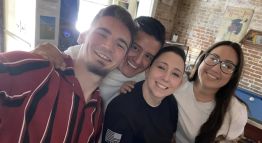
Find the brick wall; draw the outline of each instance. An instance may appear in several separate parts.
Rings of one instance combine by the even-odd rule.
[[[187,41],[187,45],[190,47],[188,56],[187,61],[189,64],[193,62],[200,51],[205,49],[211,45],[215,41],[215,37],[221,24],[221,19],[225,10],[226,6],[233,6],[254,9],[254,14],[249,27],[250,28],[262,31],[262,0],[196,0],[177,0],[172,7],[164,5],[161,0],[159,2],[156,12],[156,18],[160,20],[164,24],[168,31],[166,35],[169,40],[173,33],[177,33],[179,37],[178,41],[183,43]],[[254,46],[255,45],[244,45],[243,48],[246,62],[244,67],[244,71],[243,75],[241,79],[240,86],[244,88],[259,94],[262,95],[262,47]],[[172,12],[168,12],[171,8]],[[172,31],[168,30],[172,29]]]
[[[254,92],[259,94],[262,95],[261,92],[262,94],[262,45],[259,45],[261,46],[245,43],[244,43],[242,47],[244,52],[245,60],[244,70],[243,71],[240,84],[239,86]]]
[[[166,39],[167,39],[171,40],[170,39],[174,33],[173,31],[174,31],[173,29],[177,10],[178,4],[178,0],[176,0],[174,1],[172,6],[170,6],[166,4],[165,4],[161,2],[163,1],[159,0],[155,15],[155,18],[161,21],[161,23],[165,26],[166,30]]]

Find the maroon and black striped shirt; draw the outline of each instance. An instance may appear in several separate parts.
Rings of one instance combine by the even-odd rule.
[[[54,142],[64,142],[68,143],[85,142],[97,142],[101,131],[102,117],[103,112],[101,106],[101,98],[98,90],[94,91],[92,97],[88,103],[86,103],[79,83],[74,75],[73,67],[73,63],[71,59],[66,59],[68,65],[65,71],[55,70],[53,66],[47,61],[36,55],[24,52],[12,52],[8,53],[0,53],[0,143],[10,143],[19,142],[32,143],[41,142],[45,143]]]

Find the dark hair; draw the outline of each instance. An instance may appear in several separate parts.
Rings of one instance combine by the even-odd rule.
[[[165,28],[161,23],[161,22],[154,18],[146,16],[141,16],[137,18],[134,21],[136,24],[138,28],[138,31],[142,31],[149,35],[153,36],[158,42],[159,40],[159,42],[161,46],[162,47],[165,41]]]
[[[198,59],[196,60],[195,65],[189,77],[189,81],[194,81],[198,79],[198,69],[200,65],[203,61],[205,57],[206,56],[204,55],[209,53],[216,48],[220,46],[228,46],[236,51],[238,62],[235,70],[232,74],[232,76],[229,82],[225,85],[219,89],[215,95],[215,98],[216,104],[214,108],[206,122],[202,125],[197,136],[196,135],[195,142],[198,143],[209,143],[214,141],[216,137],[216,135],[219,129],[220,129],[224,119],[225,114],[228,109],[231,99],[235,94],[234,93],[238,85],[242,71],[244,62],[244,58],[242,50],[240,45],[236,43],[229,41],[223,41],[216,43],[210,47],[204,52],[200,55]]]
[[[93,25],[99,18],[100,18],[104,16],[110,16],[115,18],[122,22],[128,29],[130,33],[131,37],[131,41],[130,46],[131,47],[134,41],[134,38],[136,34],[137,30],[137,28],[129,12],[124,8],[120,6],[116,5],[110,5],[100,10],[99,12],[94,18],[92,22]]]
[[[168,52],[172,52],[178,55],[182,58],[184,63],[185,63],[186,59],[186,56],[184,50],[182,48],[175,46],[167,46],[165,47],[160,49],[158,52],[154,57],[151,62],[150,67],[156,59],[161,55],[164,53]]]

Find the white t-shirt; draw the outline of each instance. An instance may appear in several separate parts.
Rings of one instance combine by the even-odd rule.
[[[185,79],[185,82],[174,94],[177,100],[179,113],[177,129],[176,134],[176,143],[193,143],[195,139],[202,124],[206,122],[215,105],[215,101],[209,102],[201,102],[197,101],[194,95],[193,90],[193,82],[190,82]],[[236,97],[233,97],[230,104],[229,109],[226,113],[223,123],[216,136],[222,135],[226,135],[226,138],[230,140],[235,139],[243,133],[245,125],[247,122],[248,115],[246,106],[237,100]]]
[[[112,99],[118,95],[119,95],[119,90],[120,88],[123,84],[124,83],[128,81],[135,81],[137,82],[142,80],[146,78],[145,77],[144,72],[137,75],[133,77],[129,78],[125,76],[117,69],[116,69],[112,71],[103,79],[101,86],[100,84],[100,92],[102,97],[106,107]]]
[[[124,82],[131,81],[135,81],[137,82],[145,79],[145,77],[144,72],[141,73],[131,78],[126,77],[117,69],[116,69],[112,71],[103,79],[101,86],[100,84],[100,94],[106,107],[108,104],[112,99],[113,98],[119,94],[119,90],[121,86]],[[75,45],[77,46],[72,46],[68,48],[65,52],[67,54],[71,56],[72,57],[76,57],[81,47],[81,45]]]
[[[68,55],[69,55],[73,58],[76,58],[78,55],[80,49],[82,45],[74,45],[76,46],[71,46],[66,50],[63,52]]]

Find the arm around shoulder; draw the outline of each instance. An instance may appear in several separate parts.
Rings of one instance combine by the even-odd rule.
[[[6,97],[18,95],[23,95],[29,91],[31,91],[36,88],[36,86],[40,84],[53,69],[53,68],[49,63],[48,61],[44,60],[41,56],[37,55],[27,52],[17,51],[12,52],[2,53],[0,55],[0,92],[5,93]]]

